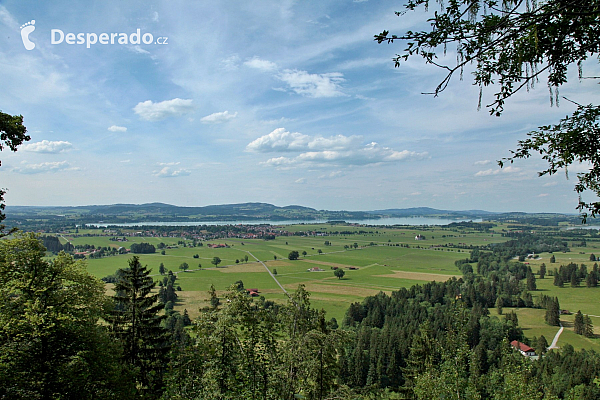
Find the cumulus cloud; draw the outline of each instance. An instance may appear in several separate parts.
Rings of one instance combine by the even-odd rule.
[[[61,153],[70,150],[74,147],[70,142],[66,141],[54,141],[42,140],[41,142],[37,142],[28,144],[22,146],[22,150],[33,152],[44,153]]]
[[[280,157],[272,158],[260,164],[282,168],[309,166],[317,167],[340,166],[356,166],[412,160],[424,159],[429,155],[425,152],[419,153],[405,150],[400,152],[380,145],[374,142],[360,148],[342,151],[331,150],[317,151],[311,151],[302,153],[295,157]]]
[[[126,132],[127,130],[127,128],[125,127],[114,125],[111,126],[107,129],[112,132]]]
[[[18,173],[25,174],[33,174],[49,172],[55,172],[73,170],[77,170],[80,168],[75,168],[70,165],[67,161],[62,161],[60,162],[48,162],[37,164],[29,164],[25,163],[21,165],[23,166],[13,168],[13,171]]]
[[[193,111],[192,99],[184,99],[176,98],[174,99],[155,103],[150,100],[138,103],[133,109],[135,113],[139,115],[141,119],[149,121],[156,121],[164,119],[168,117],[178,117]]]
[[[244,62],[244,65],[251,68],[258,69],[264,71],[273,71],[277,69],[277,65],[274,63],[267,60],[263,60],[258,57],[252,57],[254,58],[248,60]]]
[[[183,176],[187,176],[191,174],[191,171],[186,169],[174,169],[170,166],[166,166],[161,169],[162,170],[156,171],[154,172],[154,176],[162,178],[179,177]]]
[[[268,134],[256,139],[247,145],[246,150],[253,152],[278,152],[297,151],[320,150],[340,150],[349,149],[359,144],[362,139],[360,136],[350,136],[338,135],[327,138],[320,136],[311,136],[295,132],[291,133],[283,128],[277,128]]]
[[[519,172],[521,169],[515,167],[509,166],[507,167],[495,169],[491,169],[479,171],[474,175],[477,177],[495,175],[502,173],[506,174],[511,173]]]
[[[246,151],[266,153],[271,152],[296,152],[301,153],[294,157],[274,157],[260,164],[282,168],[288,168],[296,166],[325,166],[338,165],[342,166],[357,165],[364,165],[427,158],[428,152],[419,153],[407,150],[397,151],[374,142],[363,145],[361,136],[349,136],[339,135],[328,137],[305,135],[297,132],[291,133],[282,128],[278,128],[270,133],[255,140],[247,145]]]
[[[202,118],[201,117],[201,122],[207,124],[214,124],[223,123],[235,118],[237,116],[237,112],[233,113],[229,113],[227,110],[223,112],[219,112],[211,114]]]
[[[303,96],[316,98],[329,97],[346,96],[341,90],[340,84],[345,81],[342,74],[337,72],[324,74],[310,74],[305,71],[285,69],[277,78],[289,85],[290,89],[294,92]]]

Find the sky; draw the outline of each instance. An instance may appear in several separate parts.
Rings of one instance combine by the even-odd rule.
[[[546,164],[536,156],[499,169],[496,161],[508,156],[526,134],[538,126],[557,122],[576,108],[566,100],[553,107],[543,78],[532,91],[519,93],[508,102],[501,118],[477,109],[479,90],[467,69],[462,81],[456,77],[439,97],[428,95],[443,77],[442,71],[415,58],[395,69],[392,58],[404,49],[403,44],[377,44],[372,37],[385,29],[398,34],[427,27],[424,10],[395,16],[404,4],[400,1],[305,0],[221,1],[54,1],[0,0],[0,112],[23,115],[31,140],[12,153],[5,149],[0,155],[0,186],[8,188],[6,205],[77,205],[160,202],[182,206],[259,202],[334,210],[374,210],[391,208],[432,207],[437,209],[576,213],[577,196],[573,189],[581,164],[550,177],[537,177]],[[576,67],[571,69],[568,82],[559,93],[583,105],[597,100],[597,82],[577,79]],[[598,62],[584,64],[584,72],[598,70]],[[483,102],[493,97],[494,88],[485,88]],[[446,62],[456,56],[449,47]]]

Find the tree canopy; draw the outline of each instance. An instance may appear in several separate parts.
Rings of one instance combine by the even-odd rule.
[[[26,134],[27,130],[23,123],[23,115],[17,115],[13,116],[0,111],[0,151],[7,147],[13,152],[17,151],[17,147],[26,141],[30,141],[30,136]],[[4,199],[3,197],[6,192],[6,189],[0,188],[0,222],[6,218],[3,212],[5,208]],[[0,224],[0,231],[3,230],[4,226]]]
[[[440,8],[429,20],[431,27],[428,31],[408,31],[400,37],[385,30],[374,38],[379,43],[400,41],[407,44],[404,52],[393,59],[396,66],[414,56],[420,56],[425,62],[446,70],[446,75],[430,94],[437,96],[446,89],[452,77],[458,73],[461,77],[466,65],[474,65],[473,83],[479,86],[479,107],[481,107],[483,88],[490,86],[496,87],[493,101],[486,105],[492,115],[501,116],[506,100],[524,88],[528,90],[544,78],[549,89],[551,104],[559,101],[559,87],[567,82],[567,71],[569,67],[577,66],[580,79],[597,77],[584,77],[583,62],[600,53],[600,0],[551,0],[538,2],[525,0],[461,0],[446,2],[439,0]],[[576,162],[590,163],[589,172],[579,174],[575,190],[580,196],[578,208],[584,218],[600,214],[600,202],[585,202],[581,196],[588,191],[600,196],[600,105],[582,105],[573,101],[578,107],[575,112],[555,125],[547,125],[529,133],[527,139],[520,141],[510,157],[499,161],[499,165],[538,153],[548,162],[548,168],[538,175],[554,174]],[[400,16],[419,7],[429,8],[429,0],[409,0],[403,12],[395,12]],[[456,58],[443,58],[449,46],[456,46]]]

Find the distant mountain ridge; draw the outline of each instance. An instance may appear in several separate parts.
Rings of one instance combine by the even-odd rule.
[[[369,211],[343,211],[320,210],[299,205],[277,206],[267,203],[256,202],[188,207],[155,202],[143,204],[123,204],[76,206],[6,206],[7,223],[11,225],[56,223],[61,224],[125,223],[174,222],[253,221],[324,221],[379,220],[389,218],[421,217],[472,220],[491,218],[495,220],[504,221],[526,220],[544,225],[550,223],[555,225],[558,220],[576,222],[578,217],[574,215],[556,214],[531,214],[519,212],[498,213],[481,210],[466,210],[462,211],[442,210],[426,207],[398,208]]]
[[[484,216],[498,214],[497,213],[481,210],[466,210],[462,211],[442,210],[426,207],[411,207],[413,208],[395,209],[390,209],[369,211],[369,213],[380,215],[400,217],[427,216],[442,216],[465,217],[471,216],[477,218]]]

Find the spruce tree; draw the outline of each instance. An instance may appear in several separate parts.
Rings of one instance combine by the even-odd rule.
[[[581,312],[582,311],[578,311],[575,316],[574,323],[574,332],[579,335],[582,335],[584,332],[584,318]]]
[[[531,291],[535,291],[537,289],[536,285],[536,281],[534,276],[532,272],[528,270],[527,274],[527,278],[526,282],[527,290]]]
[[[546,267],[545,263],[543,263],[540,265],[539,274],[540,279],[544,279],[547,271],[546,272]]]
[[[547,349],[549,346],[547,340],[544,335],[541,335],[534,344],[536,353],[541,356],[542,354],[546,353]]]
[[[549,298],[547,304],[546,308],[547,308],[545,316],[545,320],[549,325],[556,326],[560,326],[560,307],[559,303],[558,298]]]
[[[167,331],[159,325],[166,315],[158,315],[164,307],[163,303],[158,302],[159,295],[151,293],[155,286],[155,282],[149,275],[151,271],[140,264],[139,257],[135,256],[129,260],[129,268],[121,271],[121,279],[116,282],[115,289],[116,294],[113,298],[115,305],[114,309],[106,318],[110,325],[111,333],[123,343],[123,359],[133,368],[136,380],[136,385],[141,395],[147,398],[159,398],[162,390],[162,376],[167,354],[169,350]]]
[[[584,325],[583,334],[584,336],[589,338],[594,337],[594,333],[593,326],[591,319],[589,315],[585,315],[584,318]]]

